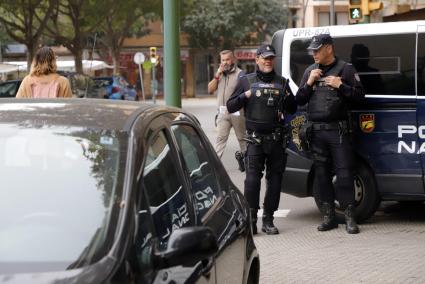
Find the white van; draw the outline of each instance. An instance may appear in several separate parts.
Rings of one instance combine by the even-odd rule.
[[[323,33],[329,33],[334,39],[336,55],[347,62],[351,62],[357,70],[366,92],[367,105],[351,110],[352,137],[356,153],[357,168],[355,175],[357,217],[360,222],[373,215],[381,200],[412,201],[425,201],[424,175],[425,171],[425,21],[398,22],[287,29],[276,32],[271,43],[276,49],[277,56],[275,70],[285,77],[290,79],[290,87],[295,95],[305,69],[314,62],[306,49],[312,36]],[[299,147],[297,125],[307,119],[304,107],[291,118],[293,140],[289,148],[288,162],[281,191],[300,197],[314,196],[314,168]],[[316,196],[315,200],[319,205],[320,201]]]

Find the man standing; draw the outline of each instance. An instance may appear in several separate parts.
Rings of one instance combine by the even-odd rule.
[[[218,112],[217,124],[218,134],[215,145],[215,149],[219,157],[221,158],[223,154],[229,135],[231,128],[233,127],[240,146],[241,152],[245,152],[246,148],[246,143],[243,139],[245,134],[245,120],[242,112],[237,112],[233,114],[229,114],[226,105],[227,101],[232,93],[234,92],[238,78],[241,74],[242,70],[236,66],[233,52],[229,50],[224,50],[220,52],[220,65],[213,79],[208,83],[208,92],[211,93],[216,92],[218,103]]]
[[[257,49],[256,56],[257,71],[240,78],[235,91],[227,103],[228,110],[232,113],[244,108],[245,114],[248,143],[246,157],[246,175],[244,193],[250,208],[253,233],[257,233],[256,223],[259,204],[260,191],[264,168],[266,167],[266,190],[263,207],[264,209],[262,231],[268,234],[276,234],[280,233],[273,223],[273,214],[278,208],[280,199],[282,176],[285,169],[287,156],[285,152],[287,143],[288,125],[284,124],[284,117],[287,112],[293,114],[297,107],[295,99],[288,85],[288,80],[276,74],[273,68],[273,62],[276,55],[274,49],[271,45],[262,45]]]
[[[308,67],[304,73],[296,98],[298,105],[307,105],[308,120],[312,123],[311,150],[315,168],[315,182],[317,183],[319,196],[322,203],[321,210],[323,217],[323,223],[318,226],[318,231],[328,231],[338,226],[335,214],[335,191],[337,194],[339,203],[345,214],[346,229],[349,234],[358,234],[359,230],[354,217],[355,204],[353,170],[354,158],[349,134],[348,111],[350,103],[361,102],[364,97],[364,91],[357,73],[352,65],[337,58],[334,51],[333,38],[328,34],[322,34],[313,37],[308,49],[314,58],[315,63]],[[334,191],[332,181],[333,170],[337,176]]]

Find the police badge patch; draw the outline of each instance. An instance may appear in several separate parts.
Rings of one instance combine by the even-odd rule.
[[[374,130],[375,126],[375,121],[374,114],[360,114],[359,118],[360,122],[360,126],[361,130],[365,133],[370,133]]]

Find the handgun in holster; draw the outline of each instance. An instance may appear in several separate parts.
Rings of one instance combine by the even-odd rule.
[[[245,170],[245,157],[244,153],[240,151],[236,151],[235,153],[235,157],[238,163],[238,169],[242,172],[246,171]]]

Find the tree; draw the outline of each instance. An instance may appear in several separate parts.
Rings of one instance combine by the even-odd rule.
[[[27,48],[27,65],[29,70],[41,37],[49,19],[53,12],[57,0],[23,0],[19,1],[13,0],[0,0],[0,21],[9,36],[17,42],[24,44]]]
[[[7,50],[7,43],[11,41],[11,39],[9,35],[7,34],[6,30],[1,22],[0,23],[0,62],[4,61],[3,60],[3,55]]]
[[[246,43],[258,43],[263,41],[267,36],[271,36],[276,30],[280,29],[286,25],[288,17],[288,8],[281,0],[270,0],[266,3],[261,0],[253,0],[249,1],[241,0],[194,0],[191,4],[192,10],[184,17],[182,26],[184,31],[188,33],[191,46],[202,48],[215,47],[219,49],[233,48],[238,45]]]
[[[83,58],[83,50],[85,46],[85,40],[94,33],[94,32],[109,14],[110,13],[109,6],[105,5],[105,1],[101,0],[59,0],[58,4],[51,18],[52,20],[46,28],[46,36],[53,38],[57,44],[60,44],[69,49],[74,56],[76,72],[82,74],[83,70],[82,60]]]
[[[119,57],[125,38],[133,36],[142,36],[150,32],[146,27],[149,20],[155,18],[154,13],[150,12],[149,13],[150,7],[145,7],[141,1],[137,0],[129,0],[120,2],[113,0],[108,0],[104,3],[110,7],[110,13],[106,15],[105,20],[101,26],[100,32],[101,34],[100,40],[107,49],[112,58],[114,67],[114,73],[119,74]]]

